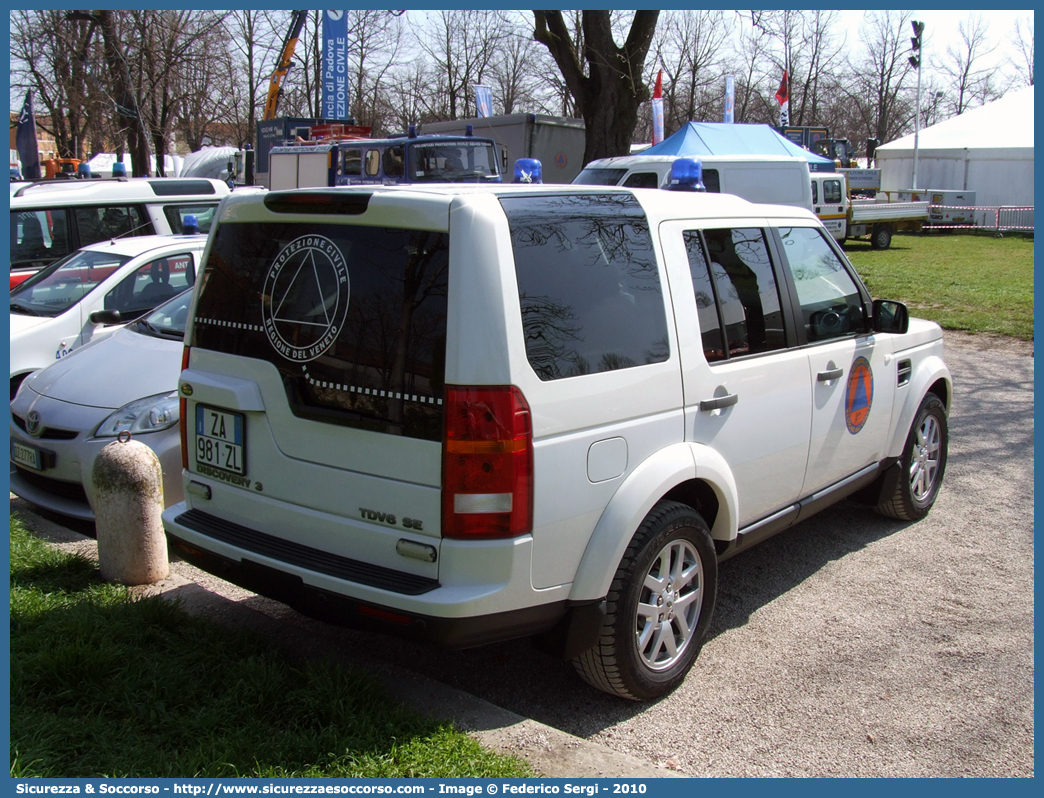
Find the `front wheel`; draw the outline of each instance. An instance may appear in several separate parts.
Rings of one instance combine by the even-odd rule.
[[[928,394],[922,402],[908,436],[900,463],[898,476],[893,489],[883,494],[877,508],[882,514],[902,520],[917,520],[925,517],[933,505],[940,490],[946,465],[948,445],[948,426],[945,408],[941,400],[933,394]]]
[[[639,527],[614,576],[606,602],[606,615],[598,644],[573,660],[580,677],[596,688],[634,700],[655,699],[673,690],[685,677],[700,650],[710,623],[716,597],[717,559],[709,529],[702,517],[688,506],[666,500],[657,504]]]

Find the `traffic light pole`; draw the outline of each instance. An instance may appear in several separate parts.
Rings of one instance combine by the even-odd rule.
[[[918,74],[915,109],[915,125],[914,140],[913,161],[912,184],[911,188],[916,191],[918,188],[918,156],[919,134],[920,101],[921,97],[921,77],[922,69],[917,69]]]
[[[911,40],[914,55],[909,59],[911,63],[918,72],[915,107],[915,121],[912,180],[911,190],[918,190],[918,161],[921,83],[923,60],[922,40],[924,23],[919,21],[912,21],[912,25],[915,35]]]

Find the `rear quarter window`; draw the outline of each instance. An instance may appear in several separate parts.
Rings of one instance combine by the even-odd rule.
[[[669,354],[666,313],[659,271],[645,214],[632,194],[508,197],[500,198],[509,220],[518,286],[527,357],[536,374],[544,381],[641,366],[668,360]]]
[[[445,357],[448,253],[448,234],[427,231],[337,224],[224,223],[213,233],[196,311],[193,346],[272,362],[282,377],[291,410],[300,417],[379,432],[431,440],[441,440]]]

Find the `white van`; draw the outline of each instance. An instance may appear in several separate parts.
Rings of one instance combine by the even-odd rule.
[[[730,193],[752,202],[784,205],[811,210],[813,206],[808,162],[803,158],[791,156],[749,155],[733,155],[725,156],[709,155],[696,158],[702,163],[703,181],[707,193]],[[632,155],[595,160],[589,163],[571,183],[575,185],[617,185],[636,188],[666,188],[670,182],[672,166],[678,156]]]
[[[113,178],[107,179],[74,180],[52,179],[11,185],[10,221],[11,288],[42,267],[87,245],[110,238],[156,234],[181,234],[186,216],[195,215],[200,233],[207,233],[218,202],[231,192],[223,181],[201,178]]]
[[[565,185],[448,185],[303,189],[226,199],[212,231],[192,303],[180,384],[185,499],[164,511],[162,524],[179,557],[324,620],[419,636],[455,648],[535,634],[595,687],[633,700],[658,697],[681,682],[702,645],[716,600],[717,562],[856,492],[883,514],[914,521],[929,512],[943,481],[951,384],[937,324],[908,317],[905,305],[871,297],[836,243],[809,210],[749,203],[729,194]]]

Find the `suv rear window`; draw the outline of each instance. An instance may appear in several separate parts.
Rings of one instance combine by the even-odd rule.
[[[192,346],[269,361],[280,371],[292,412],[301,417],[392,434],[441,441],[446,331],[448,234],[370,226],[225,223],[213,236],[196,313]]]
[[[669,354],[666,313],[648,222],[640,205],[632,194],[501,197],[510,226],[527,355],[533,370],[544,381],[638,366],[668,360]]]

